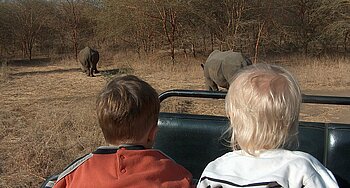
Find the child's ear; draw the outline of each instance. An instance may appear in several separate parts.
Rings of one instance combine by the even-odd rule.
[[[148,141],[152,141],[153,142],[155,140],[158,129],[158,126],[156,125],[152,127],[149,133],[148,137]]]

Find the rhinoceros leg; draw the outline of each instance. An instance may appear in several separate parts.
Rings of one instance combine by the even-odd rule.
[[[82,72],[86,73],[86,68],[83,66],[81,66],[81,68]]]
[[[215,87],[211,87],[210,86],[209,91],[219,91],[218,87],[215,85]]]
[[[205,79],[205,80],[207,88],[209,91],[218,91],[219,90],[217,84],[212,80],[208,78]]]
[[[96,65],[93,65],[92,70],[93,68],[94,73],[96,73],[96,74],[100,72],[98,71]]]
[[[95,77],[93,74],[94,69],[92,67],[90,68],[89,69],[89,76],[94,77]]]

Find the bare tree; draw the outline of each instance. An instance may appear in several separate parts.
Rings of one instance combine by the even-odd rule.
[[[20,39],[23,55],[23,56],[27,56],[31,61],[32,58],[33,48],[35,43],[38,38],[39,33],[42,32],[43,28],[51,17],[46,15],[50,14],[48,10],[49,2],[41,0],[16,0],[11,2],[11,12],[8,12],[10,19],[11,26],[11,30],[15,35],[16,37]]]
[[[316,17],[322,17],[323,23],[322,31],[320,32],[319,39],[322,44],[323,44],[324,48],[331,48],[331,46],[326,46],[334,44],[338,47],[339,43],[343,46],[344,52],[348,52],[348,46],[350,35],[350,1],[336,0],[330,1],[323,1],[321,6],[319,8]],[[324,42],[327,40],[328,44]]]
[[[78,32],[81,16],[81,12],[79,8],[77,7],[80,5],[81,1],[77,0],[78,1],[71,0],[67,0],[64,2],[62,2],[61,7],[63,12],[63,16],[65,21],[65,25],[68,26],[68,27],[71,32],[71,40],[73,44],[75,54],[75,58],[77,61],[78,51]]]
[[[0,4],[0,26],[1,24],[0,31],[0,58],[1,60],[3,56],[13,55],[15,47],[16,47],[15,42],[16,37],[13,31],[12,23],[16,21],[14,20],[13,19],[12,14],[12,10],[8,3],[4,2]]]
[[[230,49],[235,49],[238,36],[240,35],[240,28],[243,25],[245,9],[247,8],[245,0],[224,0],[223,2],[225,10],[226,23],[226,27],[222,29],[224,33],[226,36],[226,42]]]
[[[175,63],[175,46],[176,38],[178,23],[178,17],[176,8],[176,4],[172,4],[167,1],[160,1],[152,0],[155,7],[158,12],[159,16],[152,16],[153,18],[157,18],[162,24],[162,28],[165,36],[170,46],[170,53],[172,62]]]
[[[75,56],[75,59],[77,59],[78,51],[80,46],[79,45],[82,40],[82,34],[90,27],[89,24],[90,24],[88,16],[84,15],[84,11],[87,7],[88,6],[87,1],[81,0],[60,0],[58,3],[58,8],[59,12],[57,16],[58,18],[58,22],[59,24],[57,25],[61,31],[62,35],[63,34],[62,38],[69,40],[72,44]]]
[[[115,39],[112,41],[119,41],[119,44],[115,44],[118,46],[123,45],[126,47],[135,49],[140,57],[142,52],[149,53],[151,50],[153,41],[155,40],[157,29],[154,22],[152,18],[149,17],[147,9],[147,4],[145,1],[133,0],[117,1],[110,0],[106,0],[104,5],[106,5],[99,15],[98,24],[99,37],[102,38],[106,37],[111,39],[111,38]]]

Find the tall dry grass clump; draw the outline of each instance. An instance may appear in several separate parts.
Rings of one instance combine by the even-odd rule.
[[[81,66],[79,62],[74,59],[70,57],[64,56],[65,57],[57,58],[57,61],[56,59],[55,64],[60,66],[62,68],[66,68],[77,67],[81,68],[79,67]]]
[[[93,99],[85,99],[67,106],[62,104],[58,106],[54,103],[49,101],[45,104],[31,108],[35,112],[28,112],[25,108],[18,106],[10,112],[4,112],[1,118],[3,118],[0,124],[0,128],[5,131],[0,135],[1,143],[0,150],[2,163],[0,172],[6,172],[6,175],[0,173],[0,187],[15,187],[19,185],[19,187],[38,187],[39,183],[43,182],[45,177],[60,172],[67,165],[76,158],[92,151],[98,146],[103,144],[103,138],[98,127],[94,111],[90,107],[95,105]]]
[[[331,57],[327,56],[321,57],[311,57],[295,56],[280,59],[281,65],[285,66],[293,72],[297,77],[301,85],[303,90],[330,90],[328,89],[337,90],[348,89],[350,85],[350,58],[342,57]]]
[[[297,78],[301,86],[302,92],[303,94],[319,95],[350,96],[350,58],[347,57],[337,56],[311,57],[295,56],[288,57],[285,57],[269,60],[270,62],[274,62],[283,66],[290,70]],[[350,123],[350,120],[346,114],[350,114],[350,107],[348,106],[325,105],[315,104],[303,104],[300,115],[301,120],[305,121],[328,122]]]
[[[6,82],[7,78],[8,80],[9,75],[9,71],[8,62],[6,60],[2,60],[4,61],[1,61],[0,77],[0,82]]]

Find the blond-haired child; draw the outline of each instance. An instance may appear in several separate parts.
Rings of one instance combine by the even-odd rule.
[[[160,104],[157,92],[149,84],[135,76],[129,75],[113,78],[103,89],[99,95],[97,101],[97,115],[100,127],[106,141],[110,145],[100,147],[95,151],[78,160],[67,168],[59,177],[54,186],[56,188],[68,187],[73,188],[82,187],[86,188],[99,187],[107,188],[122,187],[143,188],[148,187],[152,188],[159,187],[180,188],[193,187],[192,180],[192,175],[183,167],[176,163],[161,152],[151,148],[156,137],[158,116],[160,108]]]
[[[314,157],[304,152],[286,150],[297,144],[298,123],[301,101],[301,94],[299,86],[295,78],[286,70],[281,67],[275,65],[261,64],[257,64],[248,67],[239,72],[233,79],[226,97],[226,111],[230,121],[231,143],[233,151],[226,154],[209,163],[203,172],[197,188],[232,187],[284,187],[299,188],[303,187],[308,188],[333,188],[338,187],[337,183],[332,173],[328,170]]]

